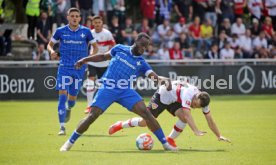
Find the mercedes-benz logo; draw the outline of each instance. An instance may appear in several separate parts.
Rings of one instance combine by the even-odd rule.
[[[251,92],[253,89],[255,85],[255,76],[254,72],[252,68],[248,66],[243,66],[243,68],[242,66],[238,72],[237,77],[237,79],[238,87],[241,92],[246,94]]]

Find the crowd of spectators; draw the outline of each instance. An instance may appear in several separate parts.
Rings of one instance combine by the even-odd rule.
[[[79,8],[81,12],[83,25],[93,29],[92,20],[92,15],[99,15],[103,17],[105,21],[105,27],[111,31],[117,43],[131,45],[139,32],[144,32],[148,34],[152,37],[152,44],[144,55],[145,59],[161,59],[165,60],[176,59],[192,59],[196,58],[219,59],[248,58],[276,58],[276,0],[137,0],[130,1],[122,0],[25,0],[25,5],[26,15],[28,19],[28,39],[37,41],[38,45],[33,54],[33,60],[50,59],[45,48],[53,32],[54,24],[58,27],[67,24],[66,15],[66,11],[71,7],[75,7]],[[35,12],[27,12],[29,3],[37,3],[37,10],[39,10],[39,15]],[[133,18],[129,13],[128,9],[133,9],[138,8],[136,1],[139,4],[138,17]],[[5,0],[0,0],[2,9],[5,9]],[[6,42],[1,35],[0,42]]]

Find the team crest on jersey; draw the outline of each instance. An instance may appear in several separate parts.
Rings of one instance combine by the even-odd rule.
[[[188,100],[185,102],[187,103],[185,104],[190,106],[191,104],[192,103]]]
[[[152,110],[153,109],[157,109],[158,108],[158,104],[154,103],[151,103]]]
[[[137,66],[140,66],[141,64],[141,62],[139,60],[137,63]]]
[[[86,36],[82,33],[80,36],[83,38]]]

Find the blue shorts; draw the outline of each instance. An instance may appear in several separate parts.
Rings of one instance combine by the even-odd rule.
[[[113,102],[117,102],[118,103],[129,110],[130,111],[132,110],[134,105],[138,102],[142,101],[143,100],[142,98],[135,90],[131,89],[116,89],[118,88],[113,89],[101,88],[97,91],[96,96],[95,96],[91,106],[94,106],[99,108],[104,112]]]
[[[81,88],[83,80],[83,77],[85,72],[85,68],[83,68],[79,70],[77,70],[73,68],[66,68],[60,67],[58,68],[57,77],[57,83],[56,90],[66,90],[69,94],[73,96],[77,96],[79,91]]]

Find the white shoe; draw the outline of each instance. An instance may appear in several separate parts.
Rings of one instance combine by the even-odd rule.
[[[58,133],[59,136],[66,135],[65,127],[61,127],[59,132]]]
[[[60,149],[61,152],[69,151],[70,149],[73,145],[69,140],[67,140]]]
[[[174,147],[167,142],[168,143],[163,144],[163,148],[166,150],[171,151],[178,151],[178,148],[176,147]]]

